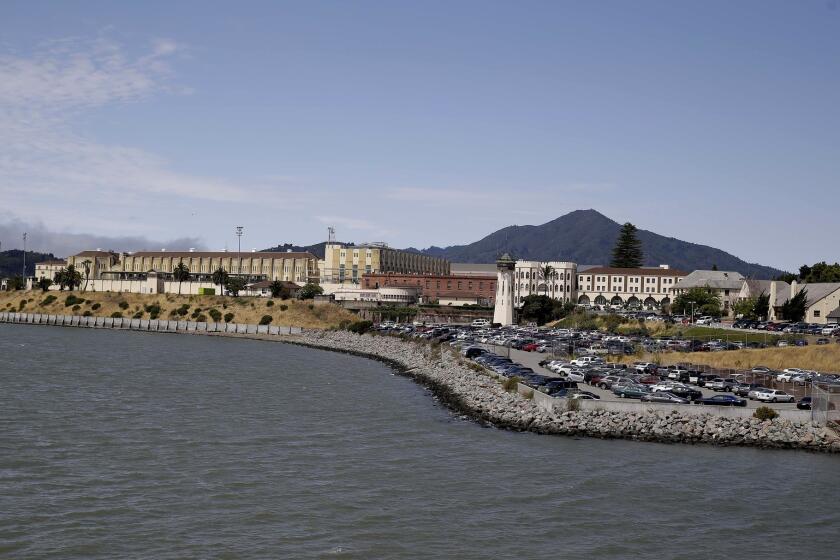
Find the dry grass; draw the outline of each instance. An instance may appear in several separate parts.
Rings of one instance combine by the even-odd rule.
[[[817,346],[735,350],[722,352],[667,353],[652,355],[646,355],[644,359],[659,361],[664,364],[688,363],[703,364],[715,367],[724,368],[749,369],[760,365],[779,370],[790,367],[796,367],[816,370],[822,372],[840,372],[840,344],[835,343],[830,345]],[[635,357],[628,357],[622,360],[630,362],[640,359]]]
[[[144,306],[157,304],[160,308],[160,319],[178,318],[185,320],[195,320],[194,313],[198,308],[208,321],[212,321],[209,310],[214,308],[223,315],[233,313],[232,322],[257,324],[264,315],[272,315],[274,325],[299,326],[305,328],[328,328],[338,326],[343,320],[350,321],[358,320],[357,316],[335,305],[314,305],[308,301],[286,300],[252,297],[231,297],[227,296],[159,294],[155,295],[101,292],[69,292],[49,291],[46,295],[40,291],[0,292],[0,311],[19,311],[37,313],[82,315],[86,311],[95,316],[109,317],[119,311],[123,317],[132,317],[139,312],[145,320],[150,317]],[[86,300],[76,309],[65,305],[66,298],[70,295]],[[170,315],[185,304],[188,308],[186,315]],[[48,295],[56,296],[56,300],[48,305],[40,305]],[[129,306],[124,309],[119,306],[123,301]],[[21,300],[28,300],[21,309]],[[99,308],[93,311],[94,304],[99,304]],[[270,307],[268,301],[274,301]]]

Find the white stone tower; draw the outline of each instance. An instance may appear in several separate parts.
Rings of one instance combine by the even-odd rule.
[[[505,326],[513,324],[514,320],[514,277],[515,261],[508,253],[504,253],[497,261],[497,289],[495,303],[493,323],[499,324]]]

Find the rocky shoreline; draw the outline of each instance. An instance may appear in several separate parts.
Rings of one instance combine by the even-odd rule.
[[[531,400],[515,392],[506,392],[497,379],[466,361],[447,347],[436,348],[424,343],[383,336],[359,335],[342,331],[308,331],[293,337],[282,337],[286,342],[358,355],[386,362],[430,389],[442,402],[455,411],[500,428],[544,434],[629,439],[652,442],[750,446],[763,448],[796,449],[834,453],[840,452],[840,438],[832,430],[806,423],[782,419],[763,421],[753,418],[728,418],[713,414],[695,415],[682,414],[677,410],[649,412],[621,412],[601,410],[549,411],[540,408]]]

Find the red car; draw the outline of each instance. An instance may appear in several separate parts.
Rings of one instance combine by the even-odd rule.
[[[652,385],[660,382],[661,380],[660,376],[651,375],[647,375],[639,378],[639,383],[647,385]]]
[[[536,343],[531,343],[524,345],[521,349],[525,351],[531,352],[535,351],[539,345]]]

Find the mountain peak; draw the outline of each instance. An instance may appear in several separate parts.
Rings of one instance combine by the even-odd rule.
[[[420,252],[431,255],[446,258],[452,262],[491,263],[502,253],[508,252],[526,260],[551,261],[567,261],[591,264],[607,264],[611,259],[611,253],[622,225],[594,209],[582,209],[570,212],[539,226],[508,226],[497,231],[472,244],[442,248],[431,247]],[[670,265],[674,268],[684,270],[709,269],[716,265],[720,270],[733,270],[752,278],[774,278],[783,272],[777,269],[747,262],[716,248],[690,243],[644,230],[639,230],[638,234],[643,246],[646,266]]]

